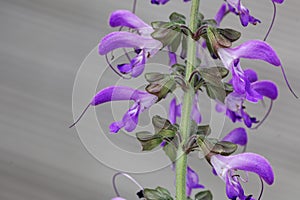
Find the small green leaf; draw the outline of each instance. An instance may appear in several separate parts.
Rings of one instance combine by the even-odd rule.
[[[213,199],[212,192],[211,194],[210,190],[204,190],[206,191],[202,191],[196,194],[195,196],[195,200],[211,200]]]
[[[175,22],[181,24],[185,24],[186,17],[183,15],[176,12],[173,12],[169,17],[169,18],[171,22]]]
[[[145,88],[147,92],[157,96],[159,101],[167,96],[167,94],[173,92],[176,88],[176,83],[173,77],[174,76],[155,73],[149,73],[145,75],[147,80],[151,83]]]
[[[177,131],[177,127],[176,127],[170,123],[170,121],[157,115],[154,115],[152,119],[152,123],[155,129],[155,132],[158,133],[163,130],[168,130]]]
[[[206,40],[206,44],[208,49],[212,56],[217,57],[218,53],[217,55],[217,50],[215,49],[217,49],[219,45],[217,41],[213,32],[213,28],[212,27],[208,27],[206,30],[206,34],[203,35]]]
[[[148,151],[152,150],[161,144],[163,140],[161,136],[156,134],[154,134],[154,135],[149,132],[145,131],[136,133],[137,138],[140,142],[142,146],[142,150],[144,151]]]
[[[173,138],[175,136],[176,132],[175,130],[162,129],[162,130],[157,133],[159,135],[163,138]]]
[[[214,99],[219,100],[219,101],[224,103],[226,97],[226,93],[223,87],[217,87],[213,85],[209,84],[207,84],[206,87],[206,91],[208,95],[211,99]]]
[[[153,28],[154,29],[158,29],[162,27],[166,26],[170,24],[170,22],[156,21],[154,22],[152,22],[151,25]]]
[[[197,143],[200,148],[203,152],[205,154],[206,154],[210,153],[214,146],[218,141],[216,139],[210,138],[206,138],[201,136],[197,139]]]
[[[211,133],[211,129],[209,125],[202,125],[197,127],[197,131],[196,134],[198,135],[207,136]]]
[[[147,189],[149,188],[144,189],[144,195],[146,200],[173,200],[173,199],[170,194],[169,191],[161,187],[157,187],[156,189]]]
[[[185,59],[187,55],[187,36],[185,36],[183,35],[182,39],[182,43],[180,57],[183,59]]]
[[[236,151],[237,147],[237,145],[233,143],[225,141],[221,141],[217,143],[216,143],[212,150],[211,151],[211,152],[222,155],[226,156],[230,155]]]
[[[165,78],[166,75],[164,74],[159,73],[155,72],[150,72],[152,73],[147,73],[145,74],[145,78],[149,83],[150,81],[150,83],[159,81]]]
[[[158,40],[163,43],[163,47],[170,45],[174,42],[176,43],[180,42],[182,33],[181,34],[180,26],[176,24],[168,23],[166,25],[165,23],[162,27],[155,29],[155,30],[151,35],[154,39]]]
[[[214,34],[219,45],[223,46],[221,47],[226,47],[228,48],[232,46],[232,44],[230,40],[229,40],[221,34],[219,33],[214,29]]]
[[[202,21],[202,25],[207,24],[205,25],[209,25],[213,27],[216,27],[217,24],[215,20],[213,19],[207,19]]]
[[[222,29],[218,28],[217,31],[226,38],[232,42],[236,41],[241,37],[241,33],[235,30],[226,28],[227,29]]]
[[[219,80],[224,78],[229,74],[229,70],[228,69],[224,67],[216,66],[217,67],[201,68],[199,70],[200,74],[204,76],[206,75],[206,74],[211,76],[215,78],[215,79],[211,80],[213,81],[217,78],[218,80],[219,78]]]

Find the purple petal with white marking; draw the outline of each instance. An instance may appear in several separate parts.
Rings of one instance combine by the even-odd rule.
[[[214,166],[215,160],[216,159],[217,159],[223,163],[224,167],[226,166],[228,169],[237,170],[242,170],[256,173],[258,175],[268,184],[271,185],[274,181],[274,174],[271,166],[268,160],[262,156],[254,153],[243,153],[239,154],[230,156],[226,156],[216,155],[212,157],[211,162]]]

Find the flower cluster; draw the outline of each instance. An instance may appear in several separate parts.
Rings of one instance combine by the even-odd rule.
[[[175,90],[181,90],[182,97],[173,97],[170,101],[168,118],[154,116],[152,120],[154,128],[154,133],[146,131],[136,133],[136,137],[141,144],[143,151],[149,151],[161,147],[171,161],[174,168],[181,167],[185,168],[176,171],[176,177],[186,177],[185,197],[191,200],[193,190],[202,190],[196,194],[194,199],[213,199],[210,190],[204,190],[204,185],[200,184],[198,175],[187,163],[181,164],[178,152],[182,152],[184,157],[193,152],[201,152],[212,167],[213,174],[219,177],[225,182],[226,194],[229,199],[236,200],[254,200],[253,195],[246,195],[240,181],[244,181],[237,171],[254,172],[266,183],[270,185],[274,183],[274,175],[271,165],[267,159],[258,154],[245,151],[248,140],[246,128],[250,128],[260,121],[254,116],[250,115],[246,105],[250,103],[255,104],[267,98],[272,102],[278,98],[278,90],[276,84],[269,80],[259,80],[257,72],[247,67],[243,67],[242,59],[260,60],[281,69],[289,87],[279,56],[269,44],[260,40],[250,40],[234,47],[233,43],[241,37],[241,33],[235,30],[221,27],[221,22],[228,13],[233,13],[239,17],[242,26],[260,23],[262,22],[250,14],[249,9],[244,6],[241,0],[225,0],[214,19],[207,19],[194,8],[193,27],[186,26],[186,19],[184,15],[175,12],[171,14],[168,21],[157,21],[149,25],[129,10],[118,10],[111,13],[108,24],[112,27],[119,27],[119,30],[108,34],[100,41],[98,50],[100,55],[104,55],[122,48],[127,54],[128,62],[116,64],[118,75],[135,78],[143,74],[147,61],[156,55],[160,50],[165,49],[169,52],[169,73],[152,72],[144,74],[148,84],[144,91],[123,86],[111,86],[103,89],[94,96],[89,106],[95,106],[112,101],[133,101],[133,105],[128,110],[120,121],[112,122],[109,128],[111,133],[116,133],[123,129],[129,133],[136,129],[140,114],[162,100],[167,101]],[[215,130],[208,124],[203,124],[203,116],[200,109],[199,100],[204,93],[216,103],[216,110],[230,118],[233,123],[243,121],[246,126],[237,128],[228,133],[223,139],[213,138],[210,133]],[[164,188],[158,187],[154,189],[143,188],[137,194],[139,198],[155,200],[160,199],[173,200],[172,195]],[[210,55],[210,59],[218,60],[223,66],[210,66],[205,64],[202,52],[197,50],[201,48]],[[151,0],[151,4],[165,4],[170,0]],[[244,152],[234,154],[239,146],[244,146]],[[281,4],[284,0],[272,0],[273,4]],[[126,200],[120,196],[111,200]],[[177,176],[183,170],[186,176]],[[182,180],[176,179],[176,185]],[[129,55],[128,51],[132,52],[134,56]],[[177,52],[181,50],[180,54],[177,58]],[[191,0],[183,0],[187,2]]]

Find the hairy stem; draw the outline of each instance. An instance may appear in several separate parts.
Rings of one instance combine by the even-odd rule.
[[[177,153],[176,168],[176,200],[186,200],[186,178],[187,160],[187,156],[184,151],[183,146],[186,142],[188,138],[190,133],[191,123],[191,119],[190,119],[192,103],[194,95],[194,91],[191,87],[185,92],[182,109],[182,113],[180,127],[180,132],[182,137],[182,141],[181,145],[179,145]],[[189,36],[188,41],[187,62],[185,74],[185,80],[188,82],[192,73],[194,69],[195,64],[196,48],[196,42]],[[192,0],[189,29],[194,33],[197,28],[197,17],[199,9],[200,0]]]

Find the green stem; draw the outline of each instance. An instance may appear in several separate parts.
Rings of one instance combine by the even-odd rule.
[[[190,133],[191,123],[191,119],[190,119],[192,103],[194,95],[194,90],[190,87],[186,93],[184,94],[184,98],[182,108],[182,113],[180,127],[180,132],[182,139],[182,143],[178,146],[176,165],[176,200],[186,200],[186,178],[187,160],[187,156],[184,151],[183,146],[186,142],[188,138]],[[188,41],[187,62],[185,76],[185,80],[188,82],[191,75],[194,69],[196,56],[196,42],[190,37]],[[189,29],[194,33],[197,28],[197,16],[198,16],[200,0],[192,0]]]

